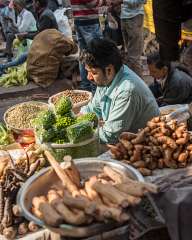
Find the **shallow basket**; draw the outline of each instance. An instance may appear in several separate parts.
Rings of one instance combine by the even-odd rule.
[[[100,151],[100,147],[98,133],[96,131],[92,138],[86,140],[82,142],[74,144],[70,143],[59,144],[53,143],[42,143],[48,146],[47,147],[51,149],[54,156],[58,161],[63,161],[63,157],[66,155],[69,155],[73,157],[74,158],[81,158],[92,157],[96,157],[99,155]],[[36,143],[41,144],[41,143],[36,135]]]
[[[69,90],[72,91],[75,93],[86,93],[88,96],[88,100],[83,101],[75,104],[73,104],[73,110],[76,114],[77,113],[80,111],[81,107],[86,106],[91,100],[93,96],[91,92],[82,90]],[[54,98],[58,98],[62,96],[64,95],[62,94],[66,91],[62,91],[64,92],[60,92],[52,96],[48,99],[48,103],[53,110],[54,108]]]
[[[29,178],[24,184],[21,188],[18,194],[17,199],[17,203],[21,208],[22,214],[27,220],[32,221],[41,226],[49,228],[52,231],[58,233],[63,236],[74,237],[80,238],[85,237],[92,236],[115,228],[119,226],[123,225],[123,223],[118,223],[113,221],[106,223],[94,223],[87,225],[79,226],[75,226],[68,224],[62,224],[57,228],[46,226],[44,222],[39,219],[31,213],[32,199],[33,197],[46,194],[48,189],[50,189],[52,186],[61,185],[61,182],[51,167],[43,169],[38,173]],[[95,158],[85,158],[83,159],[74,159],[76,165],[81,175],[81,179],[85,180],[92,176],[99,174],[102,170],[104,166],[110,166],[115,170],[128,176],[136,180],[140,181],[144,181],[143,177],[137,170],[132,167],[119,162],[114,160],[102,160]]]
[[[30,131],[34,129],[30,128],[25,128],[27,129],[21,128],[17,128],[11,125],[7,122],[7,116],[9,113],[11,111],[17,106],[25,104],[32,104],[34,103],[43,107],[42,110],[44,109],[48,109],[49,107],[47,103],[35,101],[29,101],[27,102],[23,102],[15,105],[7,109],[7,110],[4,114],[3,118],[6,125],[8,129],[9,129],[18,134],[22,133],[23,131],[30,130]]]

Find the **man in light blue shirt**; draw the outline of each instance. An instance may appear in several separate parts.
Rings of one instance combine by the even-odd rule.
[[[159,110],[156,101],[148,87],[135,73],[126,66],[122,64],[120,53],[114,43],[105,39],[93,39],[89,44],[87,49],[83,51],[80,57],[80,61],[84,64],[88,73],[88,79],[93,81],[97,86],[96,92],[91,102],[86,106],[81,109],[81,113],[91,112],[95,112],[102,123],[99,132],[99,136],[102,143],[116,143],[121,132],[126,131],[137,132],[137,130],[144,127],[148,121],[159,114]]]
[[[121,26],[124,44],[125,51],[127,52],[127,63],[129,67],[141,77],[142,77],[142,69],[140,57],[141,57],[143,49],[143,31],[144,9],[144,4],[148,1],[146,0],[114,0],[112,4],[118,4],[122,3],[121,6]]]

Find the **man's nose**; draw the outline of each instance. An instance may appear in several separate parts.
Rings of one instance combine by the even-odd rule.
[[[87,76],[88,80],[93,81],[94,79],[92,74],[88,72]]]

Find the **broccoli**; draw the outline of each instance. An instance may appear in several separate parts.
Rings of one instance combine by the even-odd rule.
[[[72,103],[70,98],[68,97],[63,97],[65,96],[61,97],[56,103],[55,106],[55,110],[57,115],[61,115],[62,116],[71,111],[72,107]]]
[[[36,133],[41,143],[42,142],[52,142],[52,141],[56,136],[56,129],[53,127],[52,127],[47,130],[42,128],[37,130]]]
[[[92,123],[88,121],[84,121],[84,122],[77,123],[68,127],[66,130],[67,131],[67,135],[71,143],[78,143],[86,140],[92,137],[94,132],[93,133]]]
[[[66,116],[65,117],[59,116],[58,118],[57,116],[55,127],[59,130],[63,129],[73,124],[74,123],[74,119],[70,117]]]
[[[68,137],[67,139],[66,129],[59,129],[55,128],[56,132],[56,136],[53,140],[54,143],[62,144],[63,143],[69,142]]]
[[[43,128],[47,130],[53,126],[54,123],[55,125],[56,119],[55,114],[50,110],[43,110],[45,111],[41,111],[38,115],[37,118],[34,119],[33,123],[32,123],[36,130],[37,129]]]
[[[89,121],[94,123],[94,127],[97,127],[98,123],[98,119],[96,114],[92,112],[88,113],[87,113],[83,115],[78,116],[76,120],[77,123],[84,121]]]

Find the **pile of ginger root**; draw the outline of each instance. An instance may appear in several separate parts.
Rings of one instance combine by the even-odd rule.
[[[64,164],[60,165],[56,162],[53,156],[49,152],[46,155],[55,171],[62,183],[62,185],[53,186],[48,189],[46,194],[35,196],[32,200],[32,213],[47,225],[54,227],[59,227],[60,224],[67,223],[72,225],[79,226],[93,223],[94,222],[108,222],[110,219],[118,222],[125,222],[130,218],[128,210],[128,207],[134,206],[140,203],[142,197],[148,193],[157,193],[158,190],[155,184],[140,182],[129,178],[126,174],[122,174],[115,169],[108,166],[104,166],[103,171],[98,174],[85,179],[81,179],[80,174],[71,157],[67,155],[67,159],[65,158]]]
[[[119,138],[119,142],[115,145],[108,145],[112,158],[123,161],[123,162],[131,165],[139,170],[142,175],[147,176],[152,175],[152,171],[156,169],[171,168],[176,169],[185,167],[192,162],[192,141],[190,133],[188,131],[186,123],[179,123],[175,120],[168,121],[167,123],[165,115],[160,117],[156,117],[149,121],[144,129],[142,129],[136,134],[128,132],[123,132]]]

